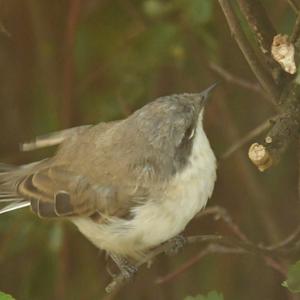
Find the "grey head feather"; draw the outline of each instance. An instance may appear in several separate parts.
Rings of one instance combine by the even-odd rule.
[[[146,105],[137,111],[126,120],[126,131],[132,135],[139,135],[144,141],[140,144],[147,145],[147,149],[143,152],[147,154],[147,158],[143,155],[142,167],[149,161],[149,165],[154,165],[154,169],[159,170],[163,178],[167,178],[183,168],[188,159],[191,149],[193,141],[192,136],[195,131],[200,113],[203,108],[204,98],[201,93],[190,94],[186,94],[173,95],[159,98],[153,102]],[[128,128],[134,128],[135,133],[128,131]]]

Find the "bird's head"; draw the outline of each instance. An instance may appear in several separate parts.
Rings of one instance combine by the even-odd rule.
[[[138,131],[142,131],[145,136],[154,147],[163,148],[164,146],[168,148],[170,147],[176,149],[191,144],[200,125],[202,128],[202,122],[203,112],[210,94],[217,84],[215,83],[200,93],[190,93],[176,94],[159,98],[152,102],[146,105],[142,108],[134,113],[132,117],[136,124],[136,128]]]

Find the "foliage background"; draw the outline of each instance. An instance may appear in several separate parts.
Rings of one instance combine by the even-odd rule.
[[[211,62],[251,82],[255,80],[229,32],[226,22],[217,2],[212,0],[113,0],[55,0],[51,1],[31,0],[1,0],[0,5],[0,158],[3,162],[20,164],[51,155],[54,149],[23,153],[18,150],[19,142],[29,140],[34,136],[72,126],[122,118],[158,96],[175,93],[200,91],[219,78],[210,68]],[[105,254],[101,253],[68,223],[39,220],[27,210],[0,216],[0,290],[11,294],[17,299],[101,299],[105,297],[104,288],[109,280],[105,266]],[[278,241],[292,231],[298,222],[299,208],[297,189],[297,167],[295,163],[296,152],[292,147],[278,166],[265,174],[259,174],[247,159],[247,145],[228,158],[220,161],[217,186],[209,205],[220,205],[226,207],[243,230],[256,242],[270,243]],[[150,269],[142,268],[132,283],[128,284],[115,299],[183,299],[187,295],[206,294],[211,290],[219,290],[227,300],[284,299],[291,297],[280,283],[285,279],[254,256],[217,255],[205,257],[192,268],[171,282],[161,285],[155,284],[156,278],[171,271],[201,250],[197,244],[186,248],[176,257],[160,256]],[[274,107],[259,94],[229,83],[224,82],[216,91],[206,112],[205,126],[216,154],[220,157],[227,148],[250,130],[275,113]],[[264,4],[278,32],[290,33],[295,16],[285,0],[263,0]],[[195,220],[186,229],[186,234],[213,233],[228,234],[223,225],[209,219]]]

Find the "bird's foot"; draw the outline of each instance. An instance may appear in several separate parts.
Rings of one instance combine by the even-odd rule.
[[[129,263],[127,264],[122,266],[120,269],[122,276],[127,280],[131,279],[138,270],[138,268],[136,266]]]
[[[136,266],[128,261],[127,259],[114,254],[110,254],[110,256],[115,263],[118,267],[123,278],[127,280],[128,280],[133,277],[133,276],[138,270],[137,266]],[[114,277],[118,276],[109,270],[108,270],[110,275],[114,278]]]
[[[186,244],[187,240],[183,235],[178,235],[172,238],[166,242],[171,246],[164,252],[168,255],[172,256],[177,254],[182,247]]]

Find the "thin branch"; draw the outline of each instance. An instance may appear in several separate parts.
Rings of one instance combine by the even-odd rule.
[[[160,277],[154,282],[157,284],[162,284],[170,281],[174,279],[189,269],[193,266],[204,257],[210,254],[249,254],[247,247],[245,248],[237,246],[238,247],[230,246],[226,246],[213,243],[207,246],[207,247],[191,258],[174,271],[162,277]],[[206,209],[201,213],[197,216],[215,215],[215,219],[221,219],[228,225],[232,232],[244,242],[248,246],[252,243],[247,237],[233,221],[227,210],[222,207],[216,206],[214,207],[210,207]],[[271,257],[266,255],[262,256],[266,264],[284,276],[287,274],[287,270],[279,263]],[[293,239],[289,238],[280,243],[277,244],[272,247],[272,250],[278,249],[283,247],[289,244]],[[296,237],[296,233],[294,233],[290,236]],[[267,248],[262,247],[261,250],[265,251]],[[297,228],[295,232],[299,232]],[[268,250],[271,249],[269,246]],[[193,238],[191,236],[190,240]],[[255,251],[256,255],[258,253]]]
[[[259,45],[259,47],[267,65],[278,72],[282,72],[280,66],[276,63],[272,57],[270,52],[273,38],[276,34],[276,31],[267,14],[263,6],[260,1],[256,0],[237,0],[240,8],[247,20],[249,25],[256,36],[256,39]]]
[[[287,268],[283,266],[275,260],[272,258],[268,256],[264,256],[264,260],[266,264],[267,265],[271,267],[271,268],[279,273],[286,278],[288,272]]]
[[[249,243],[250,241],[246,236],[240,229],[233,221],[227,210],[225,208],[218,206],[213,206],[207,208],[199,213],[196,217],[197,218],[210,215],[214,215],[214,219],[217,220],[221,220],[225,222],[234,234],[236,237],[245,242]]]
[[[300,241],[296,239],[300,233],[300,225],[290,236],[279,243],[267,246],[259,244],[257,245],[252,242],[248,238],[233,221],[229,214],[224,208],[216,206],[217,207],[211,207],[202,212],[199,216],[214,215],[216,219],[222,219],[226,223],[237,238],[235,239],[218,235],[204,235],[190,236],[186,238],[187,244],[202,243],[208,243],[204,249],[196,255],[191,258],[178,269],[171,273],[155,281],[158,283],[163,283],[172,279],[181,274],[195,264],[203,257],[209,254],[214,253],[250,254],[259,256],[264,260],[266,264],[282,274],[286,275],[286,269],[271,256],[276,255],[285,255],[300,249]],[[157,256],[162,253],[166,253],[170,248],[174,247],[174,240],[171,240],[159,246],[147,254],[143,259],[136,263],[137,268],[153,260]],[[120,289],[128,280],[122,273],[121,273],[114,277],[112,282],[106,287],[106,291],[110,293]]]
[[[267,162],[268,163],[261,167],[255,160],[252,160],[260,170],[266,170],[278,162],[282,154],[284,153],[291,141],[298,139],[300,126],[300,105],[299,101],[300,95],[300,84],[297,76],[285,82],[284,87],[280,96],[278,104],[284,113],[282,115],[274,124],[268,133],[263,143],[254,143],[259,147],[256,149],[262,149],[261,153],[265,153],[264,157]],[[300,33],[300,15],[298,15],[295,23],[293,32],[291,36],[291,41],[295,42],[299,39]],[[250,147],[249,152],[252,151]]]
[[[295,241],[296,242],[299,240],[300,236],[300,224],[288,237],[278,243],[274,244],[270,246],[264,247],[266,249],[270,251],[276,250],[277,249],[281,249],[288,246]]]
[[[174,279],[179,276],[185,272],[193,266],[204,257],[210,254],[245,254],[245,251],[241,249],[237,249],[229,247],[222,246],[215,244],[209,244],[209,245],[197,254],[188,260],[184,263],[178,268],[172,272],[164,276],[160,277],[158,277],[155,281],[156,284],[163,284],[168,282]]]
[[[238,45],[255,75],[262,86],[266,91],[269,94],[276,100],[278,100],[280,93],[278,86],[275,83],[271,75],[266,71],[264,67],[258,59],[252,47],[246,37],[242,29],[239,21],[234,12],[230,1],[226,0],[218,0],[225,16],[231,31]]]
[[[280,99],[281,103],[281,108],[283,112],[275,122],[270,130],[267,134],[265,139],[263,143],[255,143],[266,153],[265,157],[267,158],[269,162],[264,170],[269,168],[277,163],[282,155],[286,150],[291,142],[296,140],[299,136],[300,120],[300,113],[299,115],[300,105],[299,101],[300,93],[300,85],[297,84],[297,79],[293,79],[295,80],[291,84],[287,84]]]
[[[232,145],[222,154],[220,158],[223,160],[228,158],[235,152],[246,144],[250,142],[251,140],[259,135],[268,129],[271,125],[279,116],[274,116],[273,118],[269,119],[258,126],[249,132],[242,138],[240,139]]]
[[[293,30],[293,31],[290,37],[290,42],[294,44],[295,43],[296,43],[300,36],[300,11],[297,15],[297,16]]]
[[[262,89],[259,84],[255,83],[256,82],[251,82],[238,76],[236,76],[221,67],[220,66],[210,62],[209,67],[214,71],[220,76],[226,80],[226,81],[244,88],[259,94],[263,96],[266,99],[273,104],[275,104],[275,102],[272,97],[263,90]]]
[[[245,250],[238,248],[229,247],[223,246],[216,244],[209,244],[207,247],[191,258],[175,270],[161,277],[158,277],[155,281],[156,284],[164,284],[173,280],[184,273],[191,268],[203,258],[208,255],[213,254],[248,254]],[[285,277],[287,274],[287,270],[280,264],[272,258],[267,256],[263,257],[265,263],[273,269],[275,270]]]
[[[178,275],[182,273],[193,265],[204,256],[211,253],[224,253],[247,254],[261,256],[269,266],[285,275],[287,271],[280,264],[270,256],[273,255],[285,254],[300,248],[300,242],[298,242],[292,247],[289,245],[281,246],[277,248],[270,246],[266,247],[261,245],[256,245],[252,243],[246,238],[246,241],[233,239],[217,235],[204,235],[202,236],[193,236],[187,237],[187,244],[198,243],[209,243],[205,249],[192,258],[182,266],[171,274],[167,275],[168,279]],[[152,251],[135,265],[137,268],[153,260],[158,255],[167,251],[174,246],[174,241],[170,242],[166,242]],[[121,273],[114,277],[112,282],[106,287],[106,291],[110,293],[118,289],[129,280]],[[164,283],[167,279],[159,280],[160,284],[162,280]],[[285,246],[291,247],[289,249]]]
[[[299,11],[299,5],[297,4],[295,0],[287,0],[287,1],[291,7],[294,11],[296,13],[300,12]]]
[[[167,242],[161,245],[153,250],[146,256],[142,259],[135,265],[137,268],[145,264],[146,264],[160,254],[166,252],[171,248],[174,246],[174,241],[170,241],[172,242]],[[198,242],[196,243],[211,242],[215,242],[223,239],[223,237],[222,236],[214,235],[204,235],[200,236],[196,236],[188,237],[187,239],[187,243],[193,243]],[[121,285],[125,284],[128,280],[122,273],[119,273],[118,275],[114,277],[112,282],[105,288],[106,292],[110,293]]]

